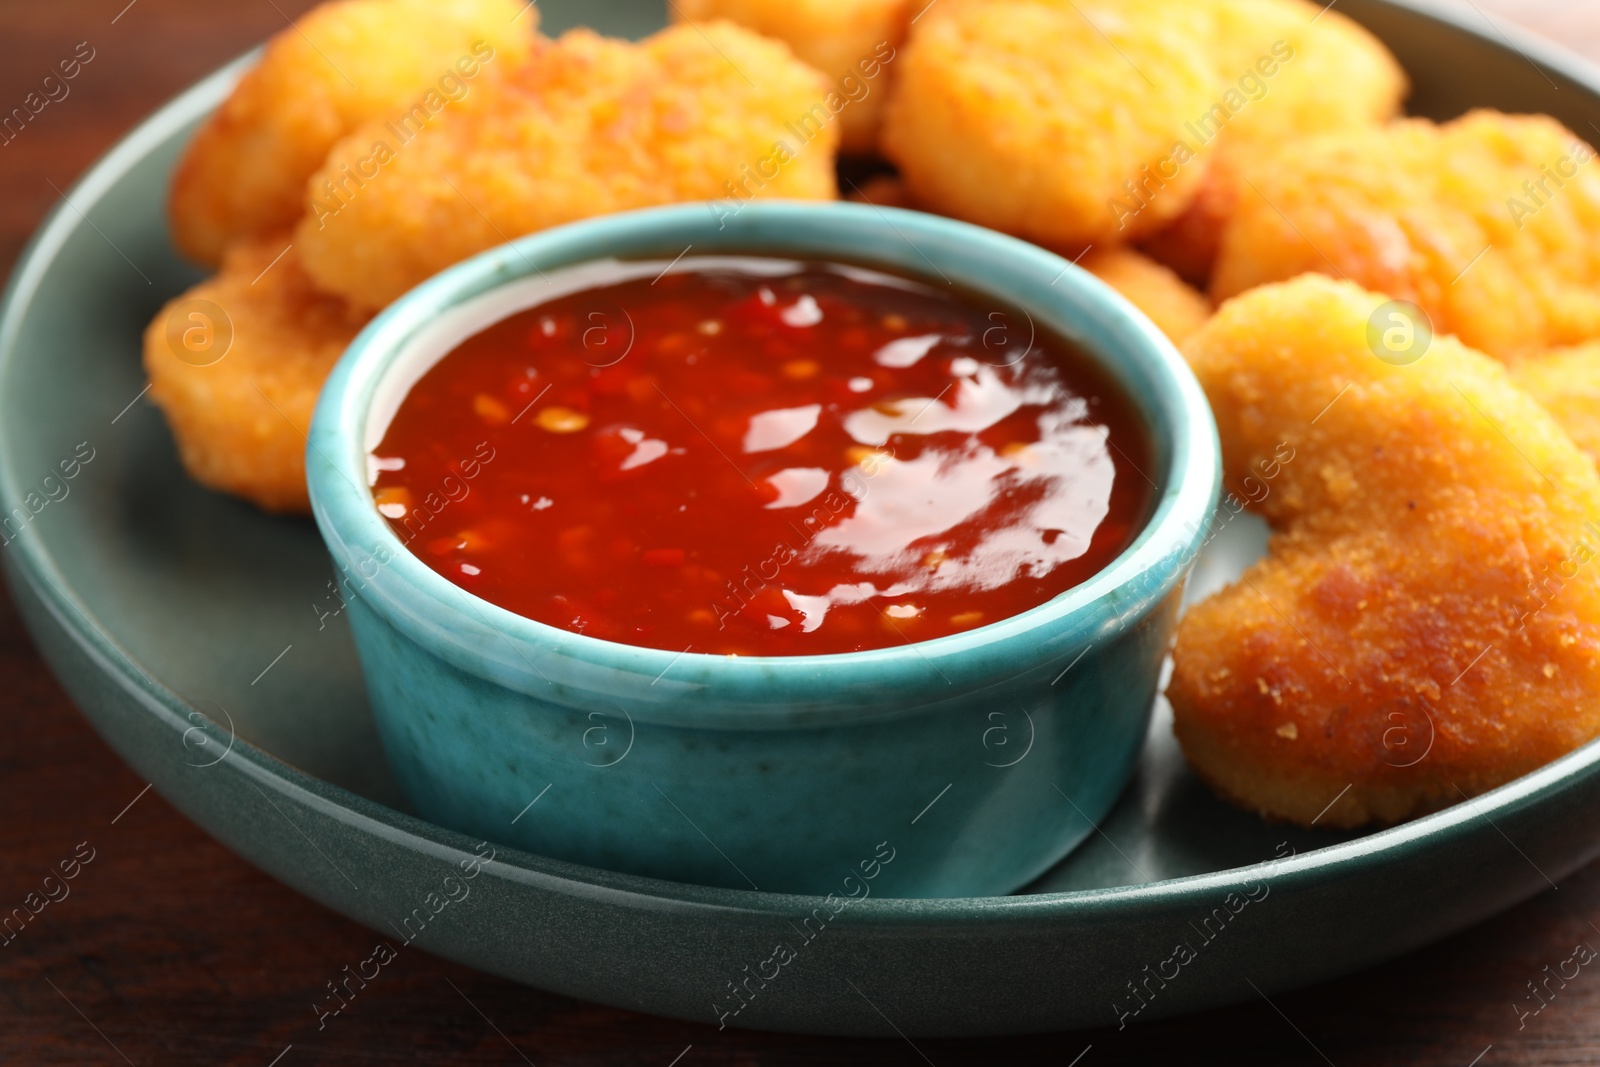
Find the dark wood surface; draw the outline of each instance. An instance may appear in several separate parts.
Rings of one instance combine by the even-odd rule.
[[[34,651],[8,600],[0,600],[0,913],[22,904],[73,851],[94,857],[20,934],[0,947],[0,1064],[272,1064],[424,1062],[641,1065],[858,1063],[939,1065],[1046,1062],[1083,1065],[1186,1062],[1441,1065],[1586,1064],[1600,1060],[1600,978],[1586,968],[1539,1015],[1518,1022],[1528,983],[1571,956],[1579,941],[1599,945],[1600,863],[1501,917],[1380,969],[1236,1009],[1126,1029],[1002,1041],[833,1040],[741,1033],[599,1007],[513,985],[421,954],[410,956],[319,1033],[312,1007],[330,973],[369,952],[373,935],[266,877],[188,823],[119,762],[79,716]],[[7,269],[58,193],[140,118],[202,75],[286,24],[306,0],[68,0],[0,0],[0,111],[7,111],[82,40],[97,52],[64,99],[50,106],[0,153],[0,269]],[[1600,58],[1600,4],[1591,0],[1477,0],[1477,8],[1514,18]]]

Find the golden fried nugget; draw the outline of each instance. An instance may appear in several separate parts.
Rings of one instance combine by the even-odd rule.
[[[403,140],[383,123],[364,128],[339,144],[309,186],[308,212],[295,233],[307,270],[318,284],[370,309],[380,307],[438,270],[507,240],[581,218],[675,202],[722,199],[713,209],[733,213],[751,198],[834,199],[837,123],[809,127],[801,120],[828,91],[824,78],[794,58],[786,46],[722,21],[668,29],[637,44],[604,38],[580,29],[540,46],[528,63],[439,116],[421,134]]]
[[[1170,688],[1177,736],[1194,770],[1226,798],[1275,819],[1337,827],[1400,821],[1484,792],[1546,763],[1600,732],[1600,475],[1551,417],[1511,382],[1503,366],[1448,337],[1437,337],[1420,360],[1401,367],[1379,359],[1368,346],[1368,324],[1387,298],[1324,277],[1310,275],[1253,291],[1226,304],[1184,347],[1218,417],[1227,482],[1277,529],[1267,555],[1230,587],[1190,609],[1179,626]]]
[[[228,253],[221,272],[169,303],[154,319],[144,334],[144,364],[150,379],[150,398],[164,411],[188,473],[206,486],[249,499],[270,512],[309,511],[304,465],[306,435],[319,391],[332,367],[369,316],[355,313],[342,301],[314,291],[285,235],[235,246]]]
[[[1079,265],[1118,291],[1148,317],[1177,344],[1199,328],[1210,317],[1212,310],[1208,299],[1184,282],[1176,273],[1146,256],[1128,248],[1105,248],[1095,250],[1079,260]]]
[[[321,166],[335,141],[371,120],[406,121],[420,108],[423,118],[471,92],[485,66],[513,65],[524,59],[532,45],[538,10],[515,0],[337,0],[317,7],[270,41],[259,63],[248,72],[191,141],[174,176],[170,205],[175,242],[186,255],[203,264],[217,265],[230,242],[292,227],[303,211],[305,181]]]
[[[1312,134],[1378,125],[1396,116],[1408,89],[1406,74],[1389,51],[1363,27],[1322,4],[1301,0],[1204,0],[1217,19],[1217,72],[1222,86],[1208,113],[1185,128],[1187,142],[1210,156],[1206,176],[1191,206],[1167,229],[1148,240],[1147,249],[1190,281],[1203,285],[1209,277],[1222,230],[1238,199],[1257,175],[1274,167],[1278,155],[1295,152],[1301,140]]]
[[[1224,232],[1212,289],[1218,299],[1309,271],[1343,276],[1365,287],[1417,303],[1430,315],[1433,329],[1504,360],[1600,337],[1600,181],[1592,148],[1551,118],[1477,111],[1442,126],[1411,119],[1377,129],[1358,129],[1309,138],[1255,176],[1255,188],[1242,197]]]
[[[1514,382],[1543,406],[1561,425],[1571,439],[1596,462],[1600,462],[1600,341],[1563,349],[1519,361],[1511,367],[1511,375]]]
[[[1204,166],[1182,144],[1185,124],[1206,115],[1220,92],[1214,54],[1215,20],[1203,5],[1132,0],[942,0],[922,13],[898,59],[881,135],[883,150],[899,167],[914,198],[928,208],[1060,248],[1132,239],[1160,228],[1185,210],[1204,176]]]
[[[892,66],[907,29],[907,23],[927,0],[794,0],[679,0],[671,6],[676,19],[693,22],[723,18],[789,44],[798,57],[817,68],[833,82],[834,94],[829,106],[841,125],[841,150],[851,154],[871,154],[876,148],[877,132]]]
[[[1222,145],[1256,144],[1281,149],[1309,133],[1382,124],[1397,115],[1409,87],[1406,73],[1388,49],[1365,28],[1323,3],[1306,0],[1202,0],[1217,20],[1216,61],[1223,88],[1209,115],[1190,133]]]

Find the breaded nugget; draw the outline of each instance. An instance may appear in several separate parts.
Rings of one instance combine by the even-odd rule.
[[[183,463],[192,477],[210,487],[249,499],[270,512],[307,512],[309,508],[304,469],[305,436],[320,388],[339,357],[369,316],[352,312],[343,301],[315,292],[285,234],[231,248],[220,273],[167,304],[151,323],[144,334],[144,364],[151,383],[149,396],[163,411],[174,434]]]
[[[378,308],[444,267],[506,240],[590,216],[681,201],[723,199],[729,212],[751,198],[833,199],[838,123],[809,127],[801,120],[829,90],[822,76],[793,57],[788,48],[724,21],[668,29],[637,44],[604,38],[582,29],[541,45],[526,65],[442,113],[420,133],[404,140],[383,123],[362,129],[339,144],[309,186],[308,212],[295,233],[307,270],[319,285],[367,308]]]
[[[1471,346],[1504,360],[1600,337],[1600,176],[1590,147],[1551,118],[1477,111],[1442,126],[1420,119],[1308,138],[1255,177],[1255,186],[1240,201],[1224,233],[1212,289],[1218,299],[1308,271],[1344,276],[1364,287],[1417,303],[1431,316],[1434,332],[1454,334]]]
[[[1215,138],[1218,145],[1245,143],[1282,148],[1312,132],[1371,126],[1395,117],[1408,90],[1408,76],[1389,50],[1365,28],[1323,3],[1306,0],[1202,0],[1216,18],[1216,68],[1222,83],[1221,95],[1204,121],[1196,123],[1195,137]]]
[[[1199,328],[1211,316],[1212,308],[1207,298],[1184,282],[1176,273],[1146,256],[1128,248],[1105,248],[1094,250],[1079,261],[1079,265],[1115,289],[1146,315],[1177,344]]]
[[[225,102],[196,133],[179,164],[171,192],[171,215],[176,244],[187,256],[207,265],[217,265],[230,242],[292,227],[303,212],[305,181],[320,167],[334,143],[360,125],[375,120],[399,120],[417,105],[430,108],[472,90],[484,67],[519,63],[531,48],[538,10],[515,0],[338,0],[317,7],[272,39],[258,64],[246,73]]]
[[[842,129],[841,150],[851,154],[870,154],[876,150],[877,132],[889,79],[910,18],[927,1],[891,0],[679,0],[670,6],[676,19],[694,22],[723,18],[789,44],[797,56],[822,72],[833,83],[837,117]]]
[[[1600,342],[1592,342],[1519,361],[1510,368],[1513,381],[1543,406],[1558,421],[1577,446],[1600,463]]]
[[[881,136],[884,153],[898,165],[915,199],[934,210],[1061,248],[1132,239],[1160,228],[1187,208],[1204,175],[1204,166],[1175,150],[1184,136],[1184,124],[1206,114],[1219,92],[1214,51],[1215,20],[1203,5],[1136,0],[942,0],[922,13],[898,59]]]
[[[1247,182],[1274,166],[1278,155],[1295,152],[1301,140],[1312,134],[1378,125],[1397,115],[1409,87],[1405,72],[1385,46],[1361,26],[1323,4],[1300,0],[1204,0],[1218,18],[1217,70],[1222,87],[1209,112],[1185,129],[1190,143],[1209,154],[1209,168],[1194,202],[1168,229],[1150,239],[1147,246],[1156,257],[1196,284],[1204,284],[1211,272],[1222,230]]]
[[[1420,361],[1397,367],[1369,350],[1368,323],[1387,298],[1313,274],[1253,291],[1223,306],[1184,348],[1217,414],[1228,484],[1277,528],[1268,554],[1235,584],[1192,608],[1180,623],[1169,690],[1178,738],[1194,769],[1223,796],[1274,819],[1336,827],[1400,821],[1484,792],[1568,752],[1600,731],[1600,474],[1548,414],[1510,381],[1504,367],[1450,338],[1436,337]]]

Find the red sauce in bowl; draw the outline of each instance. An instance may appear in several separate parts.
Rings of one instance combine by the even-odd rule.
[[[598,638],[667,650],[746,655],[795,655],[856,651],[936,638],[1007,618],[1051,599],[1101,570],[1131,542],[1151,514],[1150,442],[1130,403],[1090,360],[1016,310],[970,294],[852,267],[751,257],[721,257],[656,265],[616,264],[616,277],[514,314],[467,339],[424,374],[405,397],[372,457],[375,501],[397,535],[434,571],[490,602],[541,622]]]

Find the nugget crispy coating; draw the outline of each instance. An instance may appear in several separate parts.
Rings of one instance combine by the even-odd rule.
[[[163,411],[177,441],[180,456],[191,477],[209,487],[249,499],[266,510],[276,512],[309,512],[304,465],[306,435],[319,391],[331,369],[368,317],[351,311],[344,302],[314,291],[285,235],[240,245],[230,250],[220,273],[167,304],[150,324],[144,334],[144,365],[150,380],[150,398]],[[204,366],[211,356],[204,348],[220,338],[231,322],[232,341],[221,358]],[[211,331],[196,335],[197,347],[184,348],[184,330]],[[222,311],[221,321],[211,308],[194,303],[203,299]]]
[[[302,213],[306,180],[321,166],[334,143],[360,125],[376,119],[398,119],[432,91],[435,103],[472,90],[485,65],[520,63],[531,47],[538,9],[519,15],[523,5],[515,0],[338,0],[319,6],[273,38],[258,64],[246,73],[225,102],[197,132],[179,163],[171,191],[170,211],[176,245],[189,257],[208,266],[217,265],[230,242],[292,227]]]
[[[1173,271],[1136,251],[1125,248],[1095,249],[1079,261],[1079,265],[1115,289],[1147,316],[1175,343],[1180,343],[1199,328],[1211,316],[1212,308],[1207,298],[1187,284]]]
[[[1425,120],[1404,120],[1379,129],[1353,130],[1307,139],[1258,175],[1224,230],[1212,291],[1218,299],[1308,271],[1345,276],[1359,285],[1419,304],[1430,315],[1435,333],[1453,333],[1465,343],[1504,360],[1600,337],[1600,172],[1592,166],[1594,151],[1553,119],[1478,111],[1439,127]]]
[[[1127,240],[1158,229],[1185,209],[1205,173],[1198,161],[1183,165],[1172,158],[1185,123],[1205,113],[1219,91],[1213,47],[1215,21],[1202,6],[1139,0],[941,0],[921,14],[899,56],[881,135],[883,150],[899,167],[914,198],[929,208],[1060,248]]]
[[[1217,19],[1216,44],[1217,70],[1223,86],[1207,123],[1196,123],[1200,135],[1215,135],[1219,144],[1250,144],[1281,148],[1312,132],[1364,127],[1385,122],[1396,115],[1408,90],[1408,76],[1387,48],[1363,27],[1324,4],[1303,0],[1204,0]]]
[[[1513,381],[1543,406],[1560,424],[1574,442],[1593,459],[1600,463],[1600,341],[1555,351],[1520,361],[1510,367]]]
[[[1203,145],[1210,156],[1207,174],[1193,203],[1168,229],[1150,239],[1148,249],[1187,279],[1201,285],[1209,278],[1222,230],[1247,182],[1274,166],[1278,155],[1295,151],[1300,141],[1311,134],[1378,125],[1397,115],[1409,87],[1406,74],[1386,47],[1359,24],[1310,0],[1207,0],[1218,21],[1217,69],[1222,87],[1208,114],[1186,130],[1192,144]]]
[[[1180,623],[1170,686],[1176,733],[1193,768],[1223,796],[1274,819],[1336,827],[1400,821],[1484,792],[1552,760],[1600,733],[1600,495],[1600,474],[1545,411],[1511,383],[1503,366],[1449,338],[1436,338],[1422,360],[1403,367],[1380,361],[1368,348],[1366,324],[1385,297],[1312,275],[1258,289],[1228,303],[1184,348],[1217,414],[1228,484],[1277,528],[1268,554],[1235,584],[1192,608]]]
[[[914,5],[906,0],[679,0],[671,6],[676,19],[695,22],[722,18],[787,43],[799,58],[815,67],[830,80],[842,103],[836,115],[842,130],[841,150],[858,155],[874,153],[882,108],[897,52],[905,37],[908,21],[925,0]]]
[[[839,128],[830,122],[804,140],[790,127],[828,92],[823,76],[794,58],[787,47],[722,21],[670,28],[638,44],[608,39],[580,29],[539,47],[527,64],[437,116],[421,133],[406,141],[380,123],[341,141],[309,186],[308,213],[295,232],[308,272],[319,285],[367,308],[378,308],[444,267],[509,239],[590,216],[676,202],[725,198],[729,212],[750,198],[833,199],[837,194],[834,166]]]

